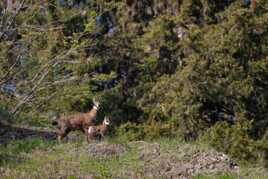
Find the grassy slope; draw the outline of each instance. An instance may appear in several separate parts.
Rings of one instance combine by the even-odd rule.
[[[36,138],[19,140],[14,141],[4,146],[0,146],[0,178],[55,178],[60,176],[68,178],[74,178],[90,176],[95,176],[95,178],[113,178],[117,177],[122,178],[128,178],[133,177],[133,172],[139,178],[148,178],[148,172],[145,177],[144,169],[147,160],[140,160],[139,148],[141,144],[140,142],[127,143],[113,139],[108,141],[108,143],[115,143],[123,145],[126,150],[122,155],[118,156],[103,157],[97,156],[90,156],[88,150],[88,144],[84,143],[82,136],[78,142],[66,142],[58,145],[55,141],[44,141],[41,139]],[[175,154],[177,158],[183,162],[188,160],[192,155],[198,151],[207,151],[212,150],[200,144],[188,144],[176,139],[160,139],[160,140],[148,142],[148,146],[151,144],[160,144],[161,152],[165,154]],[[266,178],[262,168],[257,168],[241,167],[240,174],[238,175],[250,178]],[[203,175],[196,176],[195,178],[237,178],[237,173],[221,173],[223,174]]]

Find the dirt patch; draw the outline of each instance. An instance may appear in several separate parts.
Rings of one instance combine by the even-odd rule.
[[[122,155],[125,151],[125,147],[123,145],[117,144],[99,143],[100,144],[92,143],[94,144],[90,144],[87,146],[87,150],[90,156],[97,157],[105,157],[118,156]]]
[[[214,174],[218,173],[229,172],[233,172],[237,171],[238,167],[235,163],[235,162],[231,160],[228,156],[222,153],[216,152],[201,152],[196,154],[195,154],[190,161],[186,162],[175,162],[173,166],[172,164],[171,170],[167,172],[167,176],[179,176],[190,177],[199,174],[210,174],[214,173]]]
[[[144,177],[149,178],[191,178],[196,175],[201,174],[206,174],[229,172],[234,172],[238,170],[238,167],[233,160],[232,160],[226,155],[222,153],[213,151],[203,152],[198,150],[193,153],[190,152],[190,150],[182,150],[184,149],[179,150],[179,145],[177,151],[167,151],[162,149],[160,145],[156,143],[152,144],[140,141],[140,142],[131,143],[130,146],[136,146],[138,149],[138,160],[145,162],[141,172]],[[133,172],[133,176],[135,175]]]
[[[146,145],[142,145],[138,148],[139,154],[139,159],[145,161],[150,161],[160,156],[160,145],[158,144],[144,144]]]
[[[237,164],[226,155],[222,153],[216,152],[205,152],[201,153],[197,153],[197,154],[193,156],[193,158],[190,162],[191,165],[193,169],[193,173],[199,173],[199,171],[206,172],[214,172],[212,173],[221,172],[219,171],[224,172],[231,170],[235,170],[239,168],[238,167]]]

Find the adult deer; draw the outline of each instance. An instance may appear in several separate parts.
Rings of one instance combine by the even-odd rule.
[[[87,131],[88,127],[94,125],[98,109],[99,109],[99,102],[94,99],[93,100],[93,107],[90,111],[83,113],[81,112],[69,115],[60,115],[60,116],[57,121],[53,121],[52,125],[56,125],[58,126],[57,133],[59,142],[60,141],[66,136],[67,136],[70,131],[80,130],[81,131],[85,134],[87,134]]]

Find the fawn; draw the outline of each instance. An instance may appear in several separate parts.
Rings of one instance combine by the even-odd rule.
[[[100,135],[100,137],[104,139],[106,137],[104,136],[107,131],[108,124],[109,126],[110,124],[110,118],[106,116],[105,117],[102,123],[102,124],[95,126],[89,126],[87,132],[87,142],[90,143],[90,139],[91,140]]]

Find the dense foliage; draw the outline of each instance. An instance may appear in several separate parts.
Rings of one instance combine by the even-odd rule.
[[[267,155],[267,151],[268,101],[268,1],[264,0],[251,1],[239,0],[223,0],[219,1],[203,0],[98,0],[94,1],[86,0],[58,0],[36,1],[25,0],[23,4],[15,4],[8,6],[4,2],[0,3],[1,24],[0,29],[0,83],[1,87],[0,102],[2,107],[23,117],[27,116],[46,123],[50,122],[51,114],[64,112],[85,111],[90,108],[92,98],[97,97],[102,104],[98,119],[106,115],[111,115],[114,123],[112,133],[131,139],[152,138],[163,136],[182,136],[187,140],[199,137],[209,141],[211,145],[237,156],[243,151],[239,157],[247,159]],[[229,142],[228,148],[220,148],[225,145],[225,141]]]

